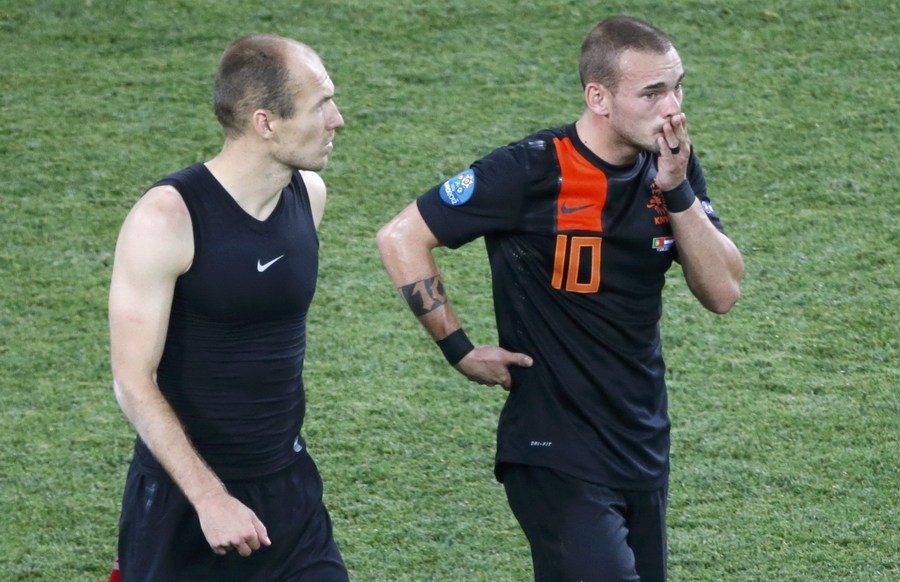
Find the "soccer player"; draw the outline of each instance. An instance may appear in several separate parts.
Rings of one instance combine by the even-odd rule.
[[[224,51],[215,82],[213,107],[226,136],[221,151],[209,161],[192,165],[157,182],[138,200],[125,219],[117,243],[109,299],[112,368],[117,401],[138,433],[124,491],[118,549],[122,580],[344,581],[348,578],[322,497],[322,480],[300,434],[306,408],[302,372],[305,352],[307,311],[316,286],[318,246],[316,230],[324,210],[327,189],[317,172],[326,166],[335,132],[344,122],[334,101],[334,86],[319,57],[310,47],[289,38],[260,35],[239,38]]]
[[[530,543],[536,581],[661,580],[666,579],[666,502],[669,467],[669,423],[659,324],[665,275],[674,260],[680,262],[690,290],[704,307],[716,313],[727,313],[738,300],[744,261],[713,210],[699,160],[693,150],[682,105],[684,70],[679,54],[665,34],[648,23],[629,17],[611,17],[597,24],[583,42],[579,66],[586,109],[575,123],[542,131],[494,151],[420,197],[379,230],[377,241],[388,273],[414,313],[435,340],[450,364],[472,381],[510,390],[499,421],[495,473],[504,486],[511,508]],[[455,315],[431,251],[439,246],[455,248],[483,236],[491,268],[499,346],[472,346]]]

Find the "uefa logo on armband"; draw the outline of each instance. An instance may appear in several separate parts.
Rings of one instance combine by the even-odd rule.
[[[475,186],[475,177],[473,169],[468,169],[448,180],[440,187],[440,197],[445,204],[452,206],[461,206],[470,200],[474,192]]]

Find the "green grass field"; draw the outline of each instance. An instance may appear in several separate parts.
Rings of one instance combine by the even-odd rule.
[[[156,178],[215,154],[222,140],[209,103],[215,66],[226,43],[246,32],[271,32],[296,37],[316,47],[330,70],[346,122],[325,175],[330,202],[321,231],[321,279],[311,315],[306,436],[322,471],[339,541],[355,581],[525,581],[530,577],[530,555],[492,472],[495,424],[505,393],[468,383],[448,366],[408,312],[380,266],[373,238],[378,227],[422,191],[496,147],[541,128],[573,121],[582,111],[576,61],[581,40],[597,19],[622,12],[649,19],[672,34],[687,68],[685,109],[717,210],[748,262],[743,297],[733,312],[723,318],[701,311],[676,271],[669,280],[664,321],[674,439],[669,522],[672,581],[900,580],[900,331],[898,144],[900,108],[897,0],[498,1],[372,0],[248,1],[0,0],[0,436],[0,581],[104,580],[115,553],[119,501],[134,434],[111,395],[105,300],[116,233],[128,208]],[[475,342],[496,341],[482,245],[439,254],[451,298]]]

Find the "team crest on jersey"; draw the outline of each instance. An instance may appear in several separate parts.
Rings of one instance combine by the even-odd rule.
[[[660,194],[653,193],[651,196],[646,206],[649,209],[654,209],[658,216],[667,216],[667,211],[664,200]]]
[[[670,220],[662,191],[654,180],[651,185],[651,196],[646,206],[649,209],[653,209],[656,213],[654,220],[654,225],[663,225],[669,223]]]
[[[440,197],[445,204],[452,206],[460,206],[468,202],[471,198],[475,189],[475,175],[473,169],[468,169],[458,174],[444,183],[440,188]]]

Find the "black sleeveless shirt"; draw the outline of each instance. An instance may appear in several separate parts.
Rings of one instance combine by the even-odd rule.
[[[260,222],[240,207],[203,164],[195,164],[160,181],[156,185],[171,185],[179,191],[191,215],[195,252],[190,270],[177,279],[165,347],[158,369],[158,387],[176,413],[198,453],[222,479],[243,479],[268,474],[287,466],[304,447],[299,435],[306,410],[302,373],[306,344],[306,317],[315,289],[318,265],[318,242],[307,190],[300,174],[296,171],[269,218]],[[139,438],[135,459],[148,470],[162,469]]]

